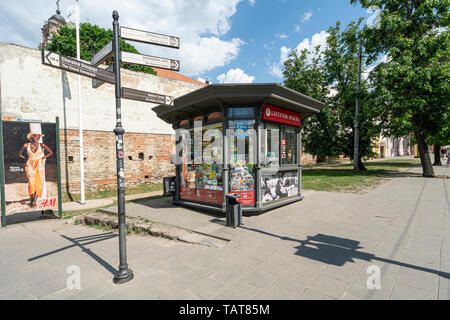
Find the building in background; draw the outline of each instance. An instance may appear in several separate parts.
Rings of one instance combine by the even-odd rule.
[[[400,137],[401,138],[391,137],[385,137],[380,135],[376,142],[376,148],[375,152],[377,152],[380,158],[391,158],[401,156],[405,156],[414,155],[415,151],[411,143],[412,136]]]
[[[46,21],[41,29],[42,33],[42,43],[38,46],[41,48],[45,48],[47,44],[51,42],[53,38],[53,33],[58,34],[58,32],[59,28],[67,24],[66,23],[66,22],[59,9],[59,7],[54,15],[53,15]]]

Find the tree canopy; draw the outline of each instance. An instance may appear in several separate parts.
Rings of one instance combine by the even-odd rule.
[[[363,35],[365,48],[371,62],[375,61],[381,55],[386,55],[386,59],[375,68],[370,77],[374,90],[374,106],[378,108],[386,130],[389,134],[399,136],[413,131],[417,142],[424,176],[434,176],[428,149],[431,137],[437,137],[444,134],[443,141],[448,141],[449,104],[448,98],[450,73],[449,64],[450,51],[449,16],[449,0],[351,0],[351,3],[360,3],[365,8],[378,7],[380,11],[378,28],[365,28]]]
[[[340,22],[329,28],[326,48],[316,48],[314,52],[304,50],[300,53],[295,50],[291,53],[284,65],[284,85],[295,90],[308,95],[325,103],[325,106],[318,115],[310,117],[303,122],[303,140],[305,151],[321,158],[343,155],[352,159],[354,155],[354,131],[355,107],[358,70],[358,32],[361,21],[350,23],[347,28],[342,30]],[[359,119],[361,131],[360,140],[360,160],[357,167],[361,170],[365,170],[361,158],[374,157],[373,145],[380,132],[376,113],[373,112],[367,87],[367,82],[362,78],[360,97],[362,101]]]
[[[107,30],[98,26],[87,23],[80,23],[80,58],[86,61],[90,61],[92,56],[98,52],[113,39],[113,34],[111,29]],[[70,25],[64,25],[58,31],[59,35],[55,35],[51,42],[47,45],[46,49],[53,52],[67,56],[76,57],[76,29]],[[130,70],[152,74],[157,74],[152,68],[127,64],[123,64],[122,67]],[[134,47],[121,39],[120,44],[121,51],[139,53]],[[105,62],[109,65],[113,64],[113,58],[110,58]]]

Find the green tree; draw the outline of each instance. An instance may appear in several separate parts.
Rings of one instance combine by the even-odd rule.
[[[449,0],[350,0],[353,4],[359,2],[365,9],[376,5],[380,10],[378,27],[372,28],[365,28],[364,33],[366,51],[369,55],[369,60],[373,62],[382,54],[387,54],[387,61],[379,64],[371,74],[370,78],[373,83],[375,102],[386,125],[386,132],[396,136],[413,131],[418,145],[423,172],[423,176],[432,177],[434,173],[428,149],[429,143],[428,139],[434,135],[438,136],[440,132],[445,131],[444,123],[448,122],[449,104],[448,99],[450,71],[449,66]]]
[[[290,53],[289,58],[285,63],[283,72],[284,76],[284,85],[287,87],[307,95],[319,101],[326,102],[330,91],[325,80],[323,66],[320,54],[320,47],[316,47],[315,52],[310,52],[306,49],[299,53],[296,49]],[[302,142],[305,152],[317,157],[317,162],[322,162],[328,157],[335,157],[341,153],[334,140],[337,128],[332,121],[331,111],[327,103],[319,114],[310,117],[302,121]],[[309,62],[308,58],[309,55],[313,55]]]
[[[318,115],[311,117],[303,122],[304,141],[305,151],[321,158],[342,155],[354,159],[354,128],[357,80],[358,70],[358,31],[362,20],[358,22],[352,22],[345,30],[341,30],[340,21],[328,30],[327,46],[321,55],[318,48],[312,53],[305,50],[299,54],[295,51],[291,53],[284,66],[284,85],[295,90],[308,95],[325,103],[325,106]],[[373,145],[375,139],[380,132],[380,128],[377,122],[377,115],[373,111],[366,81],[362,79],[360,96],[362,104],[359,117],[360,125],[360,159],[357,166],[361,170],[366,170],[361,159],[374,156]],[[330,94],[329,88],[333,89],[334,93]]]
[[[113,39],[113,34],[111,29],[107,30],[98,26],[87,23],[80,23],[80,58],[86,61],[90,61],[92,57]],[[46,49],[53,52],[67,56],[76,57],[76,29],[70,24],[59,28],[59,35],[55,35],[51,42],[47,45]],[[153,68],[126,64],[123,64],[122,67],[130,70],[157,75]],[[122,40],[120,40],[120,50],[135,53],[139,53],[133,46]],[[109,58],[106,62],[109,65],[113,64],[113,58]]]
[[[444,146],[450,145],[450,121],[447,117],[443,117],[442,121],[442,125],[436,126],[442,129],[437,132],[432,133],[429,138],[428,141],[430,144],[434,145],[434,161],[433,165],[437,166],[441,166],[440,151],[441,147]]]

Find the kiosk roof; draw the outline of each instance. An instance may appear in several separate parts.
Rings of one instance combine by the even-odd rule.
[[[300,113],[303,119],[315,113],[318,113],[324,105],[323,103],[293,90],[277,84],[213,84],[179,97],[174,100],[174,106],[159,105],[152,108],[157,114],[157,116],[166,122],[173,124],[190,116],[217,110],[219,105],[231,107],[260,106],[265,103],[277,106]]]

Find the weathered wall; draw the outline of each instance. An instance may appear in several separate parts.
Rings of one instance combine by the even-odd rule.
[[[41,64],[41,51],[10,44],[0,43],[0,66],[2,113],[4,120],[39,120],[47,122],[54,122],[57,115],[60,119],[61,157],[62,180],[63,188],[76,194],[80,189],[80,180],[78,126],[78,84],[77,75],[46,66]],[[144,182],[161,183],[163,176],[175,175],[175,168],[170,161],[174,132],[171,126],[160,120],[152,110],[153,104],[122,99],[122,118],[124,130],[125,180],[127,186],[134,185]],[[116,186],[116,164],[114,127],[116,123],[114,85],[106,84],[97,89],[93,89],[91,79],[81,76],[82,93],[84,154],[86,189],[93,190]],[[145,74],[122,69],[122,86],[168,95],[176,97],[201,88],[202,85]],[[141,152],[143,159],[138,158]]]
[[[4,117],[39,120],[53,122],[56,116],[60,116],[61,128],[78,129],[78,88],[77,75],[41,64],[41,52],[36,49],[32,49],[10,44],[0,43],[0,73],[2,85],[2,112]],[[87,77],[81,76],[82,93],[81,98],[83,113],[82,121],[84,130],[112,131],[115,126],[115,101],[114,86],[106,83],[97,89],[92,89],[92,80]],[[174,134],[171,126],[159,119],[151,109],[155,104],[144,103],[131,100],[122,99],[122,119],[125,132],[143,133]],[[203,87],[200,85],[122,69],[121,74],[122,86],[177,97]]]
[[[171,164],[170,159],[174,143],[172,135],[131,133],[124,133],[124,157],[125,179],[127,187],[141,183],[161,183],[163,177],[175,175],[175,166]],[[97,131],[84,131],[84,144],[86,189],[91,190],[103,189],[116,185],[116,167],[115,136],[113,132]],[[76,193],[80,190],[79,159],[78,130],[60,130],[62,186],[66,190]]]

